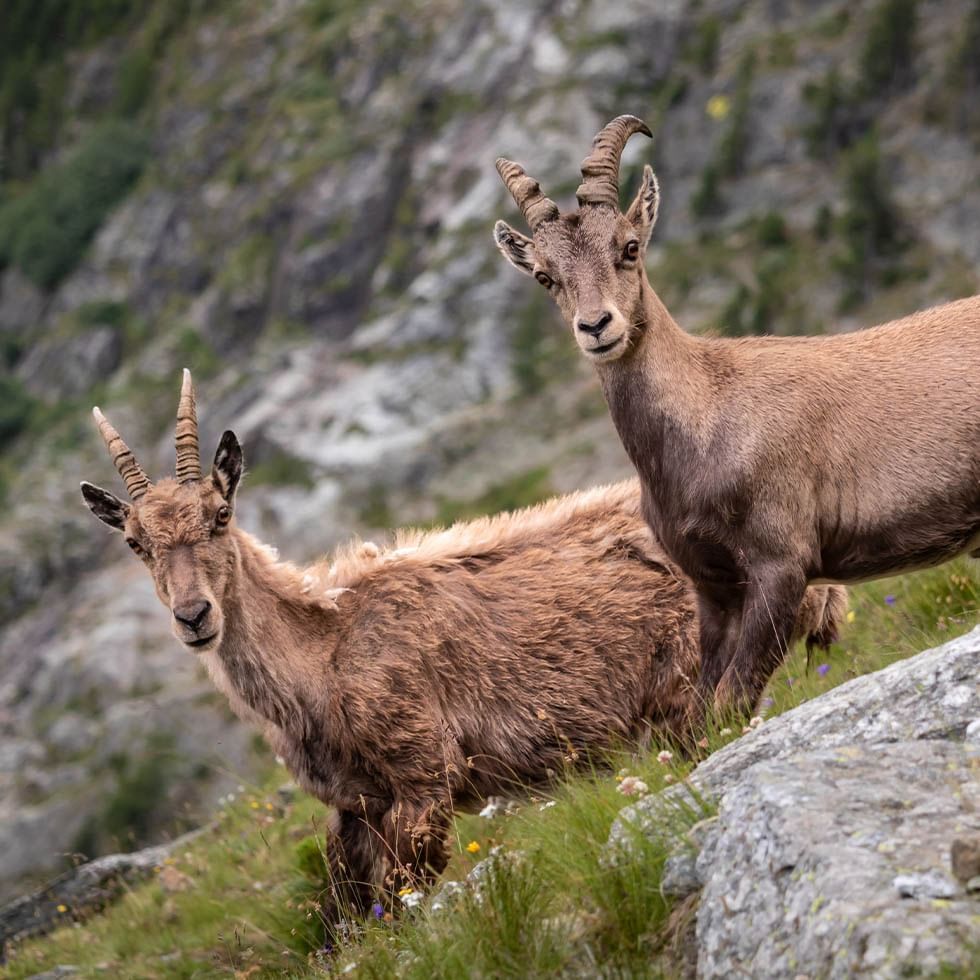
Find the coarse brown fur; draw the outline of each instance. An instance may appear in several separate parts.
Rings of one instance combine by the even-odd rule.
[[[498,160],[498,169],[533,227],[532,239],[498,221],[494,236],[505,258],[548,288],[586,355],[594,362],[617,429],[643,484],[643,513],[663,547],[692,580],[698,595],[703,663],[702,684],[720,705],[750,709],[784,654],[795,612],[808,582],[851,582],[933,565],[980,548],[980,297],[965,299],[864,331],[820,337],[723,339],[687,335],[674,321],[648,282],[643,260],[660,201],[657,180],[647,166],[637,196],[625,215],[618,210],[618,155],[632,132],[649,132],[636,117],[619,117],[600,133],[584,165],[579,211],[562,216],[518,165]]]
[[[446,865],[446,835],[452,809],[471,807],[487,796],[539,784],[617,744],[686,738],[699,721],[696,609],[688,585],[656,543],[640,514],[636,480],[562,497],[523,511],[460,524],[444,531],[399,531],[391,549],[357,542],[305,570],[279,561],[273,551],[236,526],[232,512],[243,459],[236,438],[225,432],[209,477],[136,486],[140,496],[130,505],[89,484],[82,484],[86,501],[99,518],[126,535],[153,577],[162,602],[172,611],[175,636],[199,657],[238,715],[258,724],[304,788],[338,811],[328,855],[343,900],[363,912],[382,887],[433,878]],[[811,642],[830,643],[847,607],[843,588],[811,589],[798,612],[797,632]],[[136,460],[104,419],[106,441],[133,474]]]

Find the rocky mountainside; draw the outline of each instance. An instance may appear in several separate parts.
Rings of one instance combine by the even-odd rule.
[[[120,0],[118,20],[38,58],[0,92],[5,129],[0,166],[0,451],[0,891],[59,864],[65,853],[151,838],[180,816],[187,820],[266,759],[175,644],[146,575],[80,504],[79,478],[119,487],[87,413],[99,402],[154,475],[169,472],[179,367],[194,370],[205,446],[231,425],[243,441],[250,469],[239,518],[294,559],[309,558],[352,533],[379,534],[396,522],[447,521],[629,472],[587,368],[574,355],[543,292],[496,257],[489,231],[498,215],[519,223],[492,166],[499,152],[526,163],[559,202],[569,203],[591,135],[612,115],[629,110],[647,119],[657,136],[626,149],[623,185],[650,159],[661,177],[664,208],[649,261],[653,281],[685,326],[730,333],[841,330],[976,291],[980,248],[980,189],[976,160],[980,4],[963,2],[736,0],[612,4],[566,0],[538,6],[476,0],[354,4],[348,0],[181,2],[165,10]]]

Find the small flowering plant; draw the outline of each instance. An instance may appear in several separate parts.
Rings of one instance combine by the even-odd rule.
[[[624,776],[617,786],[617,791],[626,796],[643,796],[649,792],[649,787],[643,780],[631,775]]]

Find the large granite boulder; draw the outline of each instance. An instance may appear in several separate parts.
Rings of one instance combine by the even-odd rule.
[[[697,913],[689,940],[697,950],[687,967],[699,977],[823,977],[932,975],[945,969],[959,976],[975,968],[980,905],[980,696],[980,633],[980,628],[960,639],[844,685],[769,722],[719,751],[695,770],[688,784],[625,808],[611,833],[612,855],[623,860],[632,833],[662,833],[667,811],[692,793],[717,804],[717,816],[699,824],[666,864],[665,890],[679,898],[699,893]]]

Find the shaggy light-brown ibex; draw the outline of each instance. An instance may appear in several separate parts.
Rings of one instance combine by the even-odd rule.
[[[82,482],[84,500],[99,519],[120,532],[151,573],[178,640],[203,659],[210,676],[242,718],[258,723],[303,787],[338,811],[329,853],[335,880],[348,882],[342,898],[363,911],[385,884],[430,878],[446,864],[446,835],[452,807],[470,807],[488,795],[544,782],[567,765],[619,742],[639,742],[653,734],[683,739],[699,718],[696,611],[688,585],[662,553],[639,514],[639,489],[635,481],[567,496],[524,511],[429,532],[400,532],[390,551],[358,543],[304,570],[278,561],[272,551],[236,526],[233,514],[244,455],[233,432],[223,433],[209,476],[201,473],[193,391],[186,371],[178,409],[176,478],[151,483],[115,429],[95,410],[101,433],[133,503]],[[813,642],[829,642],[847,606],[843,589],[816,588],[799,608],[799,632]]]
[[[533,232],[531,239],[498,221],[495,242],[512,265],[536,278],[553,296],[584,354],[593,361],[618,432],[642,480],[644,516],[668,553],[690,578],[697,592],[703,662],[702,683],[720,705],[751,706],[782,657],[807,582],[851,582],[937,564],[980,547],[980,296],[956,302],[867,330],[825,337],[724,339],[688,335],[676,324],[649,284],[643,258],[658,212],[658,184],[650,166],[645,167],[638,193],[624,215],[620,210],[618,176],[621,152],[632,133],[652,134],[640,119],[621,115],[599,132],[583,165],[577,212],[563,214],[519,165],[500,158],[496,166]]]

